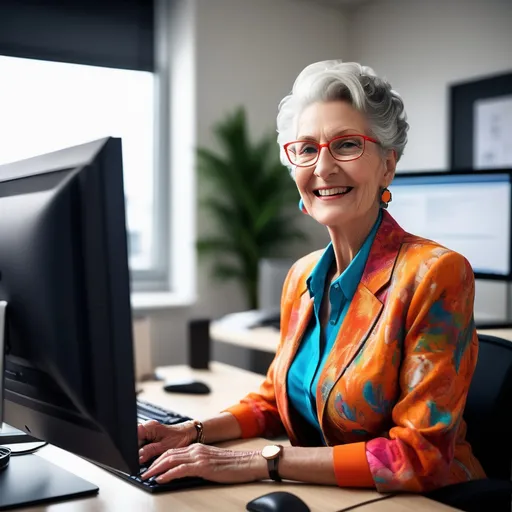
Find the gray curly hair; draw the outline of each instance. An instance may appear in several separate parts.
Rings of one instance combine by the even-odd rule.
[[[311,64],[300,73],[295,82],[291,93],[280,102],[277,119],[277,128],[281,162],[290,169],[293,177],[294,167],[287,158],[283,148],[284,144],[295,139],[298,119],[304,108],[315,102],[345,100],[360,112],[364,113],[369,122],[373,134],[384,150],[395,150],[399,161],[403,153],[407,140],[407,132],[409,128],[403,102],[401,98],[386,80],[379,78],[371,68],[352,62],[345,63],[340,60],[328,60]]]

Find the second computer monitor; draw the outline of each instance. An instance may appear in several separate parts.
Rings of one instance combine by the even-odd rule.
[[[406,231],[433,240],[461,254],[467,258],[478,278],[512,281],[511,245],[512,171],[472,171],[452,173],[417,173],[397,174],[390,188],[393,194],[393,199],[389,206],[389,212]]]

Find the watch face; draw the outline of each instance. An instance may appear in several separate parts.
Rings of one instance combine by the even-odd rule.
[[[262,450],[262,456],[267,459],[272,459],[278,456],[281,450],[281,447],[276,445],[267,445],[269,446],[265,446]]]

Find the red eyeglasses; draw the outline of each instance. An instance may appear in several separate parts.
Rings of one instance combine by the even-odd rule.
[[[349,161],[357,159],[361,157],[365,150],[365,143],[368,141],[376,144],[380,144],[376,139],[360,134],[350,134],[336,137],[326,143],[321,144],[313,141],[305,141],[307,140],[289,142],[283,146],[286,154],[291,164],[300,167],[305,167],[313,165],[318,161],[321,149],[327,147],[333,158],[339,161]]]

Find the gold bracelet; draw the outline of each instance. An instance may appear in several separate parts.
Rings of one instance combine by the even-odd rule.
[[[203,423],[197,420],[193,420],[193,424],[197,432],[197,436],[195,441],[193,442],[204,444],[205,440]]]

